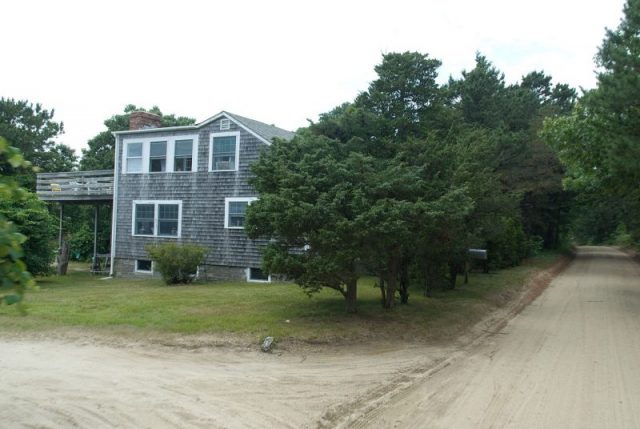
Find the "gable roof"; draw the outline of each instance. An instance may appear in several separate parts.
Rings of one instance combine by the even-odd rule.
[[[248,118],[227,112],[221,112],[231,119],[235,119],[235,122],[239,123],[252,130],[261,136],[266,140],[270,142],[275,138],[279,138],[287,140],[290,140],[294,137],[295,133],[281,128]]]
[[[279,138],[287,140],[291,140],[296,133],[288,131],[281,128],[248,118],[223,111],[197,124],[182,126],[166,127],[129,130],[113,132],[114,135],[123,135],[141,133],[196,130],[222,117],[226,117],[248,132],[252,134],[260,140],[268,145],[272,143],[273,138]]]

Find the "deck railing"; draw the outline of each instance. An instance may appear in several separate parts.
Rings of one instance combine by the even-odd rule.
[[[37,174],[37,195],[43,200],[48,201],[71,202],[85,202],[112,200],[113,196],[114,170],[94,170],[92,171],[41,173]]]

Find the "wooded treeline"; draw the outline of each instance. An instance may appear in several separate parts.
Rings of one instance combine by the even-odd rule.
[[[623,19],[616,30],[608,30],[596,57],[597,75],[597,87],[585,92],[569,116],[546,120],[543,136],[557,151],[567,170],[565,187],[576,195],[571,214],[573,235],[578,242],[591,244],[610,243],[627,246],[636,245],[640,242],[640,0],[628,0],[625,6]]]
[[[310,293],[327,286],[344,294],[349,312],[356,310],[356,280],[364,273],[377,274],[384,308],[393,307],[398,290],[401,303],[409,300],[409,285],[419,285],[428,296],[436,287],[452,288],[468,257],[468,248],[488,248],[491,268],[510,267],[543,247],[557,247],[568,208],[568,196],[562,189],[563,170],[554,152],[537,136],[545,118],[570,114],[576,98],[576,91],[564,84],[552,84],[551,77],[534,70],[515,84],[507,84],[502,73],[484,56],[477,54],[475,67],[443,85],[437,83],[439,61],[419,52],[384,54],[382,63],[375,68],[378,78],[353,101],[340,105],[298,133],[292,142],[276,141],[253,168],[260,199],[249,206],[246,230],[251,237],[268,237],[272,239],[265,252],[264,267],[268,272],[285,273]]]

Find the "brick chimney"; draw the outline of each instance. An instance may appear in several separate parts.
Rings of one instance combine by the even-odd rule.
[[[161,125],[161,117],[155,114],[150,113],[142,111],[136,111],[131,113],[130,112],[129,123],[129,129],[132,130],[144,129],[153,128],[159,128]]]

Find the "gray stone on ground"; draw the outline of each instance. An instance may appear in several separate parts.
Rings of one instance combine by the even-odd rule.
[[[274,338],[270,336],[269,336],[265,338],[262,344],[261,348],[263,352],[267,352],[271,351],[272,343],[273,345]]]

